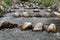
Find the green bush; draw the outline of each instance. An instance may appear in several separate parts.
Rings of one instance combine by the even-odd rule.
[[[8,5],[10,5],[11,1],[12,0],[2,0]]]
[[[46,0],[42,2],[42,6],[43,5],[47,7],[50,6],[54,5],[53,4],[52,0]]]
[[[9,6],[11,2],[11,0],[2,0],[0,3],[0,14],[4,12],[5,12],[5,11]]]

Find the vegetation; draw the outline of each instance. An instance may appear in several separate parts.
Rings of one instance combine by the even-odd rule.
[[[8,5],[10,5],[11,1],[12,0],[2,0]]]
[[[30,0],[22,0],[20,1],[25,1],[26,2]]]
[[[56,8],[57,5],[60,1],[60,0],[21,0],[19,1],[31,2],[35,4],[40,6],[41,5],[48,7],[49,6]],[[3,13],[4,12],[6,8],[8,8],[11,3],[11,0],[0,0],[0,13]]]
[[[2,14],[9,6],[11,2],[11,0],[1,0],[0,3],[0,14]]]
[[[34,4],[42,5],[47,7],[50,6],[54,6],[52,5],[56,4],[60,2],[60,0],[23,0],[21,1],[26,1],[36,3]]]

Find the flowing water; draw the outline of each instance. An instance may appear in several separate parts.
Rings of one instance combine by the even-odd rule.
[[[34,17],[30,18],[21,17],[17,18],[15,18],[11,15],[15,15],[13,14],[16,12],[20,14],[21,16],[22,14],[23,13],[19,12],[19,10],[20,9],[23,9],[25,8],[23,7],[18,7],[20,8],[19,9],[14,9],[10,9],[12,10],[16,11],[15,12],[12,12],[4,14],[4,17],[0,18],[0,21],[8,21],[12,23],[14,23],[20,25],[27,21],[33,23],[33,28],[35,24],[36,26],[36,22],[37,23],[41,22],[42,23],[46,26],[47,26],[52,23],[55,23],[57,28],[57,31],[59,32],[55,33],[48,33],[44,31],[42,33],[41,31],[37,32],[33,32],[32,30],[22,31],[21,30],[17,28],[9,29],[4,29],[0,30],[0,40],[60,40],[60,19],[55,17],[56,18],[38,18]],[[44,16],[46,11],[44,10],[46,9],[40,9],[40,12],[34,12],[32,11],[35,9],[25,9],[27,12],[31,14],[30,15],[34,16],[36,13],[38,13],[42,15],[43,16]]]

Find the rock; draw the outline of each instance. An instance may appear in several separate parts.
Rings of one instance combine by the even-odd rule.
[[[23,9],[19,9],[20,12],[25,12],[27,10]]]
[[[30,7],[26,5],[25,8],[29,9]]]
[[[57,30],[56,25],[52,23],[52,24],[49,25],[47,29],[47,32],[57,32]]]
[[[38,6],[34,6],[33,9],[39,9],[39,7]]]
[[[13,6],[12,4],[11,9],[14,9],[14,5]]]
[[[0,17],[4,17],[3,14],[0,13]]]
[[[44,13],[46,14],[46,17],[51,17],[52,15],[48,12]]]
[[[17,18],[20,17],[20,14],[16,13],[15,12],[13,16]]]
[[[19,25],[15,24],[5,21],[1,21],[0,24],[0,29],[9,28],[14,28],[19,27],[17,26]]]
[[[15,9],[19,9],[19,7],[16,3],[14,6]]]
[[[53,13],[57,16],[56,17],[60,18],[60,13],[56,12]]]
[[[20,28],[22,29],[20,30],[28,30],[32,29],[32,23],[28,22],[24,22]]]
[[[47,12],[51,12],[51,9],[47,9]]]
[[[43,17],[38,13],[34,16],[37,17]]]
[[[23,12],[23,16],[26,17],[30,17],[30,16],[27,12]]]
[[[34,9],[34,12],[39,12],[39,9]]]
[[[42,23],[37,23],[33,29],[33,31],[43,31],[44,29],[44,27]]]
[[[58,10],[59,14],[60,12],[60,7]]]
[[[20,2],[20,6],[23,7],[23,6]]]
[[[53,10],[49,7],[48,6],[47,12],[51,12]]]

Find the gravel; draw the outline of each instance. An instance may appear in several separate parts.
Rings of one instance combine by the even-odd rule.
[[[23,31],[17,28],[12,28],[14,29],[4,29],[0,30],[0,40],[59,40],[59,38],[57,38],[56,34],[58,33],[48,33],[44,31],[42,32],[34,32],[31,30]]]

